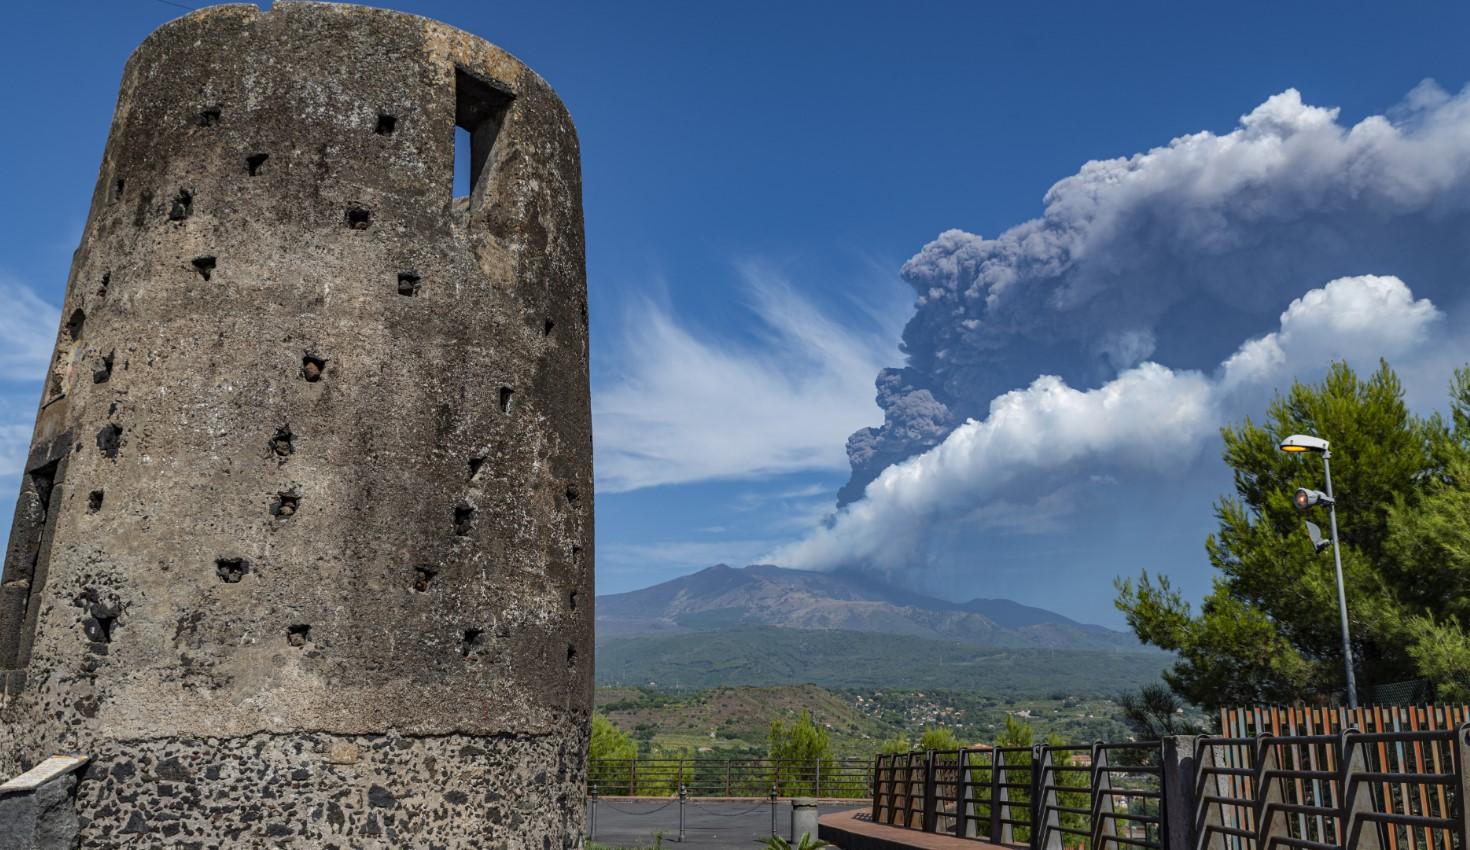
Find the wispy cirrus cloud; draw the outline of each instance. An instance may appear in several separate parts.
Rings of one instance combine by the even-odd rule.
[[[0,381],[9,382],[32,383],[39,382],[49,362],[59,321],[59,309],[39,297],[31,288],[0,272]]]
[[[59,310],[41,298],[29,287],[10,276],[0,273],[0,486],[10,490],[10,479],[21,471],[29,446],[34,410],[40,385],[49,364],[59,317]]]
[[[716,479],[754,478],[807,470],[839,470],[847,466],[841,442],[856,426],[879,419],[871,378],[881,364],[896,355],[897,311],[846,304],[843,319],[796,291],[782,275],[768,267],[748,263],[739,269],[754,324],[740,337],[691,326],[664,306],[646,300],[626,311],[619,340],[604,371],[612,377],[593,388],[597,476],[602,492],[622,492],[646,487]]]

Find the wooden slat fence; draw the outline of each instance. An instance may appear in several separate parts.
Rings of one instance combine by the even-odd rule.
[[[878,756],[874,763],[872,817],[876,823],[1042,850],[1470,850],[1470,705],[1406,707],[1371,706],[1354,711],[1303,706],[1223,711],[1221,735],[1171,737],[1162,741],[998,749],[983,747]]]
[[[1461,742],[1455,740],[1454,731],[1470,721],[1470,705],[1326,707],[1297,705],[1221,709],[1222,736],[1212,740],[1200,761],[1209,763],[1205,792],[1223,801],[1207,811],[1224,840],[1207,846],[1235,850],[1257,850],[1257,836],[1280,833],[1289,846],[1348,846],[1379,850],[1446,850],[1462,846],[1455,825],[1460,816],[1457,788]],[[1377,834],[1351,836],[1354,843],[1343,845],[1343,791],[1362,798],[1345,801],[1370,813],[1367,820]],[[1357,760],[1347,766],[1373,777],[1361,787],[1341,788],[1344,758]],[[1263,798],[1272,803],[1273,823],[1262,823]],[[1276,781],[1262,783],[1259,772],[1272,771]]]

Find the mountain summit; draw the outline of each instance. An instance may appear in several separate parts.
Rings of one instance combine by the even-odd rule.
[[[813,572],[760,564],[737,568],[722,564],[636,591],[597,597],[597,640],[644,635],[660,635],[767,626],[793,629],[858,631],[953,641],[990,647],[1135,651],[1143,649],[1131,635],[1096,625],[1084,624],[1053,612],[1003,599],[972,599],[966,602],[950,602],[895,587],[865,573],[852,570]]]

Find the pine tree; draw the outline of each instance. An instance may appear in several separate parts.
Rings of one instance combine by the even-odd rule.
[[[1339,362],[1319,384],[1297,384],[1270,405],[1263,426],[1250,421],[1223,429],[1224,459],[1234,471],[1235,494],[1216,503],[1219,530],[1205,541],[1210,562],[1220,573],[1197,615],[1164,576],[1119,581],[1117,603],[1142,641],[1177,652],[1179,660],[1164,676],[1171,688],[1191,702],[1206,706],[1336,699],[1344,684],[1336,587],[1331,552],[1317,553],[1303,530],[1304,516],[1291,504],[1295,488],[1324,489],[1321,457],[1280,453],[1279,440],[1294,433],[1312,433],[1329,440],[1354,656],[1360,686],[1387,683],[1423,676],[1448,689],[1470,686],[1470,644],[1460,626],[1470,614],[1462,592],[1470,587],[1470,540],[1463,526],[1470,499],[1470,373],[1458,372],[1453,387],[1453,427],[1438,416],[1418,418],[1405,407],[1401,383],[1385,363],[1365,381]]]

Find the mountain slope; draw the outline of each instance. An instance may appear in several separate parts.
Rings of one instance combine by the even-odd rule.
[[[721,564],[641,590],[597,597],[597,633],[599,641],[642,635],[665,635],[762,626],[809,630],[841,630],[950,641],[993,647],[1135,651],[1141,649],[1131,635],[1098,626],[1082,624],[1056,613],[1002,599],[975,599],[957,604],[897,588],[855,571],[812,572],[762,565],[734,568]]]
[[[762,627],[612,639],[598,646],[595,675],[599,686],[632,685],[685,689],[743,685],[764,686],[805,683],[834,688],[938,689],[1003,694],[1009,697],[1040,697],[1052,694],[1111,696],[1156,680],[1173,657],[1161,652],[1107,652],[1026,648],[984,648],[960,642],[837,630],[819,631]]]

